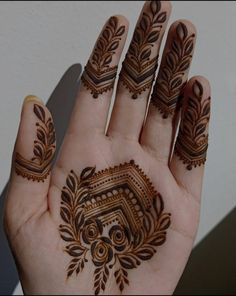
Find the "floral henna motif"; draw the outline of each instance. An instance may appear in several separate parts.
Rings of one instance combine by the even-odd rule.
[[[44,108],[37,104],[34,104],[33,111],[39,121],[36,123],[37,131],[37,140],[34,141],[34,151],[33,149],[34,156],[29,160],[23,157],[20,153],[16,152],[15,159],[15,170],[17,174],[21,176],[30,180],[37,181],[44,181],[47,177],[50,172],[53,158],[55,150],[55,143],[56,142],[54,125],[50,116],[47,120]]]
[[[202,101],[203,93],[203,88],[199,81],[195,81],[192,87],[192,94],[189,98],[186,107],[184,111],[184,117],[181,124],[179,134],[176,143],[175,152],[180,158],[184,164],[187,164],[187,169],[190,170],[194,167],[200,166],[205,163],[208,145],[208,135],[207,130],[210,117],[210,98]]]
[[[107,24],[98,41],[95,47],[94,53],[92,54],[91,61],[89,60],[85,68],[85,70],[81,78],[83,83],[91,92],[94,98],[98,98],[99,95],[112,89],[114,85],[115,80],[117,71],[117,66],[111,67],[112,57],[119,45],[121,38],[125,31],[125,26],[118,26],[118,17],[111,17]]]
[[[72,258],[68,267],[67,272],[68,277],[81,272],[90,258],[94,265],[94,290],[96,295],[105,290],[106,284],[109,277],[113,276],[120,290],[123,291],[124,287],[129,284],[128,275],[127,270],[137,268],[143,261],[151,259],[156,252],[156,247],[162,245],[166,239],[166,231],[170,225],[170,214],[164,213],[164,204],[161,195],[156,192],[148,178],[134,161],[129,162],[121,165],[106,169],[95,173],[95,168],[89,167],[84,169],[79,178],[72,170],[67,179],[65,188],[63,187],[61,198],[61,217],[64,223],[59,227],[61,238],[67,242],[66,251]]]
[[[152,102],[154,106],[156,106],[163,115],[163,118],[168,118],[168,116],[172,116],[174,114],[178,98],[180,97],[182,89],[185,84],[185,75],[188,70],[190,66],[191,61],[194,48],[194,44],[195,34],[190,35],[186,26],[184,23],[180,22],[176,28],[176,32],[171,43],[171,47],[169,51],[165,54],[161,67],[154,89],[152,96]]]
[[[149,89],[152,85],[158,61],[158,57],[156,55],[154,58],[150,59],[152,52],[152,48],[154,44],[160,37],[161,30],[167,18],[166,12],[161,12],[161,1],[150,1],[150,13],[144,12],[142,16],[141,20],[134,33],[132,41],[125,59],[123,65],[120,75],[120,79],[132,94],[133,92],[132,98],[137,99],[138,95],[147,89]]]

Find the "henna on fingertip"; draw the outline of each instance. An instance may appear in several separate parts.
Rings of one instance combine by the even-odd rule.
[[[210,97],[204,99],[204,89],[201,83],[197,80],[195,80],[192,85],[190,94],[187,94],[186,103],[183,107],[183,117],[181,121],[179,132],[176,143],[175,148],[175,153],[183,162],[188,170],[192,170],[192,168],[205,164],[208,146],[208,126],[210,118]]]
[[[30,160],[24,157],[20,152],[16,151],[15,156],[15,170],[16,174],[33,181],[44,182],[44,181],[50,173],[54,155],[55,151],[56,136],[53,121],[51,117],[47,117],[44,108],[38,104],[34,104],[33,111],[35,115],[38,120],[35,125],[37,129],[36,134],[36,139],[34,143],[33,153],[34,155]]]
[[[162,33],[163,26],[167,20],[167,12],[162,9],[162,1],[149,1],[148,11],[145,10],[142,15],[141,19],[135,30],[130,46],[125,59],[123,63],[122,69],[120,75],[120,80],[123,84],[129,91],[132,95],[132,99],[137,99],[140,94],[146,90],[150,89],[152,85],[155,74],[158,64],[158,53],[155,54],[156,48],[155,50],[154,45],[162,38],[163,32]]]
[[[164,54],[164,55],[156,82],[154,86],[153,93],[151,97],[151,101],[154,106],[158,109],[164,119],[171,117],[175,114],[176,108],[187,79],[186,74],[188,73],[193,55],[195,39],[195,33],[190,32],[188,26],[183,22],[179,22],[176,27],[174,33],[170,28],[171,39],[170,44],[168,50]]]
[[[117,65],[111,66],[112,61],[115,54],[120,44],[121,39],[125,32],[126,28],[124,25],[120,25],[118,17],[114,16],[109,19],[106,25],[97,42],[94,50],[91,57],[86,66],[83,74],[81,78],[82,82],[86,88],[90,91],[94,99],[98,98],[98,96],[112,89],[113,89],[118,67]]]

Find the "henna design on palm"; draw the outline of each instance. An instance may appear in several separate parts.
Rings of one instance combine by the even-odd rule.
[[[150,181],[139,167],[134,161],[100,171],[95,173],[95,167],[88,167],[83,170],[79,178],[72,170],[66,181],[66,186],[62,189],[61,217],[64,223],[59,228],[62,239],[67,242],[66,251],[72,258],[68,267],[67,272],[68,277],[81,272],[90,258],[91,258],[95,268],[94,273],[94,290],[96,295],[105,290],[108,278],[112,273],[121,292],[129,282],[127,270],[137,268],[143,261],[151,259],[156,252],[156,247],[164,244],[166,237],[166,231],[170,225],[170,214],[164,213],[164,204],[161,195],[155,191]]]
[[[123,65],[120,75],[120,79],[127,89],[132,93],[133,93],[132,98],[137,99],[139,94],[148,89],[151,88],[153,81],[158,62],[158,57],[150,58],[152,54],[153,50],[152,49],[153,45],[160,37],[161,30],[163,26],[162,24],[165,23],[167,16],[166,12],[161,12],[161,1],[150,1],[150,13],[144,12],[142,16],[141,20],[134,33],[132,41],[125,59]]]
[[[51,117],[47,118],[44,109],[39,104],[34,104],[33,111],[39,121],[36,123],[37,131],[37,140],[34,141],[34,147],[33,151],[34,155],[29,161],[20,154],[21,153],[16,152],[15,159],[15,170],[17,174],[21,176],[30,180],[37,181],[44,181],[47,177],[50,172],[55,150],[55,143],[56,139],[54,126]]]
[[[190,35],[186,26],[184,23],[180,22],[176,28],[176,32],[171,43],[171,48],[165,55],[162,66],[155,85],[151,100],[152,104],[157,107],[161,114],[163,114],[163,118],[168,118],[169,116],[173,116],[176,108],[177,101],[185,84],[184,77],[185,74],[189,69],[192,58],[194,48],[194,44],[195,34]]]
[[[91,92],[94,98],[98,98],[99,95],[112,89],[114,85],[115,80],[117,71],[117,66],[111,67],[112,58],[119,45],[121,38],[125,31],[125,26],[118,26],[118,17],[111,17],[106,26],[104,30],[99,38],[97,43],[95,47],[94,53],[92,54],[91,61],[89,60],[85,68],[85,70],[81,78],[83,83]]]
[[[210,98],[202,101],[203,93],[203,88],[200,82],[196,80],[192,87],[192,91],[191,95],[188,99],[187,105],[184,111],[183,118],[180,128],[179,134],[177,138],[175,149],[175,153],[180,157],[184,164],[187,164],[187,169],[190,170],[194,167],[200,166],[205,163],[208,145],[208,125],[210,118]]]

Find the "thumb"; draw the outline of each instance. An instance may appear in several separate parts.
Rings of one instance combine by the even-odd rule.
[[[9,184],[5,210],[6,225],[10,232],[16,233],[21,226],[33,216],[39,215],[40,217],[47,209],[47,196],[50,180],[50,175],[55,149],[55,132],[52,117],[49,111],[42,101],[36,97],[32,96],[28,96],[24,101],[22,109],[20,124],[17,137],[13,155],[11,175]]]

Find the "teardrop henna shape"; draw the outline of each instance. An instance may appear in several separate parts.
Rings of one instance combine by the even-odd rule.
[[[184,117],[180,126],[179,134],[177,138],[175,149],[175,153],[180,157],[184,164],[187,164],[187,169],[190,170],[194,167],[200,166],[204,164],[206,160],[206,156],[208,147],[208,134],[207,130],[210,117],[210,98],[202,101],[203,93],[203,88],[200,82],[196,80],[192,87],[192,91],[191,95],[188,99],[187,105],[184,111]]]
[[[38,139],[34,141],[34,147],[33,151],[34,155],[29,161],[20,154],[21,153],[16,152],[15,157],[15,170],[17,174],[21,176],[30,180],[37,181],[44,181],[47,177],[50,172],[55,150],[55,142],[56,142],[54,125],[51,117],[46,118],[45,110],[39,104],[34,104],[33,111],[39,121],[36,123],[37,131],[36,135]]]
[[[123,65],[120,75],[120,80],[125,86],[132,94],[132,99],[137,99],[139,94],[148,89],[151,88],[153,81],[158,62],[158,55],[151,59],[151,56],[153,51],[152,49],[154,45],[160,37],[161,30],[166,20],[167,16],[166,12],[161,11],[161,1],[150,1],[150,12],[148,13],[144,12],[142,16],[141,20],[135,30],[134,35],[127,54],[125,59]]]
[[[156,248],[161,245],[166,241],[166,231],[170,225],[170,214],[164,212],[164,205],[162,197],[154,188],[151,182],[137,164],[136,165],[133,160],[127,163],[97,172],[95,172],[95,167],[88,167],[84,169],[79,178],[72,170],[67,178],[65,187],[63,187],[61,198],[61,216],[63,223],[59,228],[61,237],[67,244],[65,250],[72,258],[68,266],[67,273],[68,278],[74,274],[78,275],[84,268],[89,259],[94,264],[94,291],[96,295],[105,290],[107,281],[112,275],[122,293],[125,286],[129,284],[128,274],[128,270],[137,268],[143,261],[150,260],[156,252]]]
[[[110,67],[110,65],[112,62],[112,58],[119,46],[120,41],[122,37],[125,32],[125,26],[119,26],[119,22],[117,17],[111,17],[96,44],[91,60],[88,61],[81,79],[83,83],[91,92],[94,98],[98,98],[99,95],[112,89],[114,85],[115,80],[117,71],[117,66]]]

